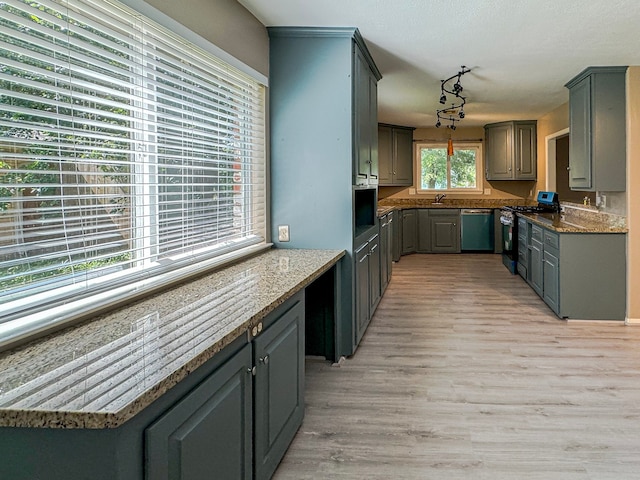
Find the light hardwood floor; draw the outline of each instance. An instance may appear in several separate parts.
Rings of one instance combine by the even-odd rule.
[[[640,328],[605,322],[568,322],[558,319],[520,277],[510,275],[497,255],[410,255],[394,265],[393,278],[356,353],[338,368],[318,359],[307,359],[305,421],[275,475],[275,480],[334,479],[494,479],[564,479],[575,480],[640,479]]]

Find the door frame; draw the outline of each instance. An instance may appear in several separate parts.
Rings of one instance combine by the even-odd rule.
[[[545,182],[546,180],[546,189],[549,191],[556,191],[556,142],[559,137],[563,137],[569,134],[570,129],[567,126],[567,128],[560,130],[549,135],[545,136],[545,152],[547,164]]]

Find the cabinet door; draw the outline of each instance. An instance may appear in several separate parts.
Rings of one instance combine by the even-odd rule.
[[[416,252],[417,230],[417,226],[416,209],[411,209],[402,211],[402,255]]]
[[[431,253],[456,253],[460,252],[460,230],[458,217],[438,216],[430,216]]]
[[[254,363],[256,367],[255,384],[255,426],[254,437],[255,479],[260,480],[270,478],[285,453],[300,425],[304,414],[304,300],[295,303],[277,320],[253,341],[254,349]],[[220,476],[215,478],[236,478],[234,477]]]
[[[544,262],[543,265],[543,298],[545,302],[556,314],[559,314],[559,256],[557,251],[545,248],[543,255]]]
[[[380,249],[379,236],[377,235],[369,240],[369,317],[372,317],[375,310],[379,302],[381,294],[381,254]]]
[[[368,128],[370,133],[369,138],[370,161],[369,164],[369,185],[377,185],[379,181],[378,135],[377,122],[377,81],[375,77],[368,67],[367,72],[369,80],[368,99],[369,97],[369,108],[367,118]]]
[[[252,479],[252,376],[249,372],[252,364],[251,345],[247,345],[146,430],[146,479],[151,480],[200,480],[217,478]]]
[[[429,209],[417,209],[418,218],[417,251],[421,253],[429,253],[431,250],[431,245]]]
[[[369,179],[374,179],[377,184],[378,167],[377,159],[377,83],[370,70],[368,63],[359,48],[354,43],[354,72],[355,76],[354,91],[355,107],[354,118],[354,146],[356,178],[356,185],[370,184]]]
[[[356,309],[356,331],[355,345],[359,344],[369,322],[369,262],[369,253],[368,244],[364,244],[360,249],[356,251],[355,267],[356,271],[356,297],[355,301]]]
[[[380,220],[380,294],[382,295],[388,285],[389,274],[388,270],[390,265],[389,258],[391,254],[389,246],[390,237],[388,233],[391,227],[391,221],[392,215],[390,212],[389,214],[382,216]]]
[[[543,244],[539,240],[532,238],[529,247],[529,262],[528,279],[531,286],[541,298],[543,294],[543,258],[542,260]]]
[[[486,149],[486,167],[485,165],[486,177],[489,180],[511,180],[514,176],[512,169],[513,159],[513,146],[512,142],[513,134],[513,124],[509,124],[493,126],[485,129]]]
[[[570,122],[569,185],[571,189],[588,189],[592,188],[591,143],[592,135],[591,112],[591,77],[586,77],[570,89]]]
[[[400,211],[393,212],[393,239],[392,252],[393,250],[392,260],[395,262],[399,262],[402,254],[403,242],[403,212],[399,210]]]
[[[378,128],[378,159],[379,181],[380,185],[389,185],[393,183],[393,152],[394,148],[392,136],[392,127],[381,125]]]
[[[413,131],[405,129],[393,129],[393,148],[394,152],[393,177],[393,184],[401,186],[409,186],[413,185]]]
[[[387,249],[386,256],[387,267],[386,270],[386,284],[388,284],[391,280],[393,265],[394,246],[395,228],[395,212],[388,213],[388,221],[386,251]]]
[[[515,124],[516,149],[515,156],[515,179],[520,180],[535,180],[537,177],[537,137],[535,124]]]

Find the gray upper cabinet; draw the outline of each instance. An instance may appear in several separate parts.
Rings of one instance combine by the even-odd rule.
[[[338,308],[336,331],[336,357],[353,354],[356,346],[355,280],[357,237],[369,235],[368,229],[377,230],[376,210],[378,173],[377,104],[377,81],[381,77],[358,30],[353,28],[268,27],[270,49],[270,80],[271,210],[272,239],[278,248],[339,249],[346,251],[340,270],[341,291]],[[278,242],[277,225],[290,225],[290,242]],[[358,201],[363,198],[369,201],[365,209]]]
[[[355,78],[354,101],[355,105],[354,110],[355,136],[354,134],[355,172],[354,184],[359,185],[378,185],[378,144],[377,115],[377,78],[372,69],[368,60],[360,47],[354,42],[354,70]]]
[[[536,180],[537,174],[537,140],[536,121],[512,121],[485,125],[485,175],[488,180]]]
[[[413,128],[383,124],[378,124],[378,151],[379,173],[379,185],[384,186],[413,186]]]
[[[569,163],[569,185],[571,189],[585,191],[626,191],[626,149],[625,78],[627,67],[589,67],[565,85],[569,90],[570,130]]]

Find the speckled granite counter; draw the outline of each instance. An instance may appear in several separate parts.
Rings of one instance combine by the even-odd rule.
[[[456,209],[465,208],[499,208],[505,205],[524,205],[528,203],[523,199],[451,199],[445,198],[442,203],[434,203],[433,197],[427,198],[417,198],[413,199],[405,198],[398,199],[386,198],[378,202],[378,208],[384,208],[391,207],[397,209],[426,208],[442,209],[443,208],[452,208]]]
[[[541,226],[560,233],[627,233],[627,228],[623,226],[609,224],[601,222],[590,221],[584,218],[554,214],[533,214],[519,213],[516,215],[524,217]]]
[[[32,344],[0,354],[0,426],[60,428],[115,428],[131,418],[175,385],[296,293],[306,287],[340,260],[345,252],[333,250],[305,250],[273,249],[265,253],[168,290],[96,318],[92,321],[49,336]]]

